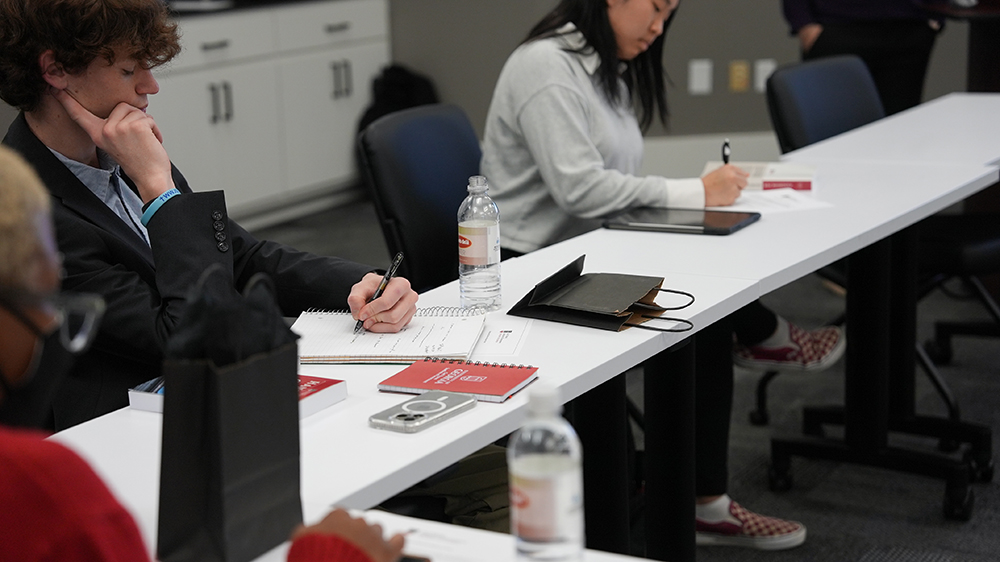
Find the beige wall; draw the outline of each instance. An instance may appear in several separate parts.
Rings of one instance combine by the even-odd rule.
[[[788,33],[777,0],[685,0],[666,41],[665,66],[674,85],[667,90],[671,113],[669,135],[688,135],[771,130],[762,93],[752,92],[730,93],[726,87],[727,68],[731,60],[775,59],[780,64],[798,59],[797,42]],[[518,45],[532,25],[554,6],[557,0],[389,0],[393,60],[433,78],[442,100],[463,106],[481,135],[493,86],[507,55]],[[965,89],[967,24],[949,21],[935,48],[925,92],[926,100],[951,92]],[[688,60],[708,58],[714,62],[714,94],[694,97],[687,93]],[[4,131],[16,112],[0,103],[0,130]],[[660,135],[665,132],[655,128],[650,135]]]
[[[667,91],[671,114],[669,133],[681,135],[771,130],[763,95],[756,92],[729,93],[727,86],[728,61],[773,59],[780,64],[798,59],[797,41],[790,37],[777,0],[685,0],[666,40],[665,66],[674,85]],[[390,0],[393,60],[432,77],[443,100],[463,106],[481,135],[493,85],[507,55],[523,39],[530,27],[554,5],[557,0]],[[925,93],[927,100],[965,87],[966,24],[950,21],[937,44]],[[707,59],[714,61],[714,94],[694,97],[687,93],[689,59]],[[664,134],[654,129],[653,135]]]
[[[539,20],[556,4],[555,0],[390,0],[392,55],[394,61],[426,75],[434,81],[442,101],[456,103],[466,111],[480,135],[496,79],[507,57],[524,38],[532,25]]]

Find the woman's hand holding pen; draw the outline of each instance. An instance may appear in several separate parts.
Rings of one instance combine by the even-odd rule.
[[[392,278],[381,295],[370,302],[366,301],[376,293],[383,276],[369,272],[361,281],[354,285],[347,301],[353,317],[357,320],[363,321],[365,330],[376,332],[396,332],[408,324],[415,313],[418,296],[405,278],[397,277]]]
[[[726,164],[701,178],[705,189],[705,203],[706,207],[732,205],[739,196],[743,188],[747,186],[749,173],[731,164]]]

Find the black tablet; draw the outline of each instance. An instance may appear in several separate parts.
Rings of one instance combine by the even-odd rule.
[[[604,222],[604,228],[617,229],[717,235],[727,235],[757,221],[761,215],[756,212],[746,212],[707,210],[659,208],[637,208],[625,211],[608,218]]]

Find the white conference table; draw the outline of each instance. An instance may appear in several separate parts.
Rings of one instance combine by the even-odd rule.
[[[368,521],[381,524],[387,536],[399,532],[407,534],[403,553],[414,556],[425,556],[436,562],[516,562],[514,539],[512,535],[401,516],[381,511],[369,511],[355,514],[364,516]],[[585,550],[582,562],[637,562],[638,558],[592,550]],[[267,555],[266,560],[283,561],[286,548],[282,547]]]
[[[1000,93],[952,93],[841,135],[814,144],[788,154],[783,159],[803,162],[836,159],[846,159],[864,161],[913,163],[947,163],[1000,165]]]
[[[396,365],[304,365],[300,372],[348,381],[348,399],[301,421],[301,487],[305,521],[316,521],[334,505],[367,510],[517,428],[526,417],[526,395],[522,392],[502,404],[482,403],[459,417],[416,434],[402,434],[373,429],[367,426],[367,416],[404,400],[408,396],[377,392],[376,384],[403,367]],[[527,339],[518,357],[473,355],[472,359],[538,365],[539,375],[559,387],[562,400],[568,401],[689,336],[636,329],[615,333],[534,320]],[[155,545],[158,504],[161,414],[124,408],[58,433],[53,438],[76,450],[90,463],[137,520],[148,546]],[[667,274],[664,285],[696,293],[699,299],[682,315],[699,326],[708,325],[753,300],[758,294],[756,283],[743,279]],[[557,245],[504,265],[503,300],[508,308],[540,280],[579,256],[575,247]],[[421,295],[420,306],[457,305],[457,283]],[[637,274],[660,275],[657,264],[636,261],[626,271]],[[585,271],[597,271],[609,261],[617,263],[618,255],[609,260],[588,256]]]
[[[695,293],[697,301],[679,314],[701,328],[736,310],[756,298],[900,230],[997,181],[997,169],[967,162],[899,162],[857,157],[831,150],[806,159],[796,152],[789,157],[818,164],[817,196],[833,204],[826,208],[768,215],[751,227],[725,238],[599,230],[504,263],[503,294],[505,309],[522,297],[534,284],[582,254],[586,254],[585,271],[605,271],[664,276],[664,286]],[[367,428],[367,416],[402,400],[401,396],[376,392],[375,384],[400,368],[396,366],[310,366],[302,372],[348,380],[349,396],[345,401],[302,421],[302,495],[306,521],[316,520],[334,504],[366,510],[515,429],[525,418],[525,395],[518,395],[501,405],[482,403],[457,419],[463,423],[446,423],[415,435],[401,435]],[[559,386],[563,400],[572,399],[683,340],[688,334],[665,334],[636,329],[615,333],[537,321],[531,325],[530,337],[516,359],[501,356],[500,361],[537,365],[540,374]],[[149,546],[155,545],[160,447],[160,415],[125,408],[55,435],[87,459],[136,518]],[[454,283],[422,295],[421,306],[457,304],[457,289]],[[875,134],[867,129],[842,135],[846,147],[850,134]]]
[[[947,207],[997,181],[997,168],[973,164],[923,163],[883,163],[861,160],[811,160],[817,167],[817,197],[833,205],[823,208],[765,214],[758,222],[729,236],[695,236],[684,234],[639,232],[615,230],[595,230],[563,243],[594,255],[620,255],[615,267],[627,267],[632,256],[623,249],[639,246],[646,252],[645,260],[655,263],[660,270],[716,277],[739,277],[759,282],[760,295],[766,294]]]

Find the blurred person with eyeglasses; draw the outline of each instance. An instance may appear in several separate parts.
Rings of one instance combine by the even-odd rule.
[[[34,171],[15,153],[0,145],[0,562],[60,561],[149,562],[150,555],[135,522],[85,461],[61,444],[45,439],[46,433],[35,429],[49,424],[53,393],[73,363],[73,355],[87,350],[105,311],[103,300],[95,295],[60,293],[61,258],[57,251],[48,195]],[[384,540],[381,527],[337,509],[316,524],[291,530],[293,540],[287,561],[392,562],[398,559],[404,542],[402,534]]]
[[[62,267],[50,218],[50,198],[32,171],[9,151],[4,150],[0,168],[0,286],[0,332],[3,342],[3,352],[0,356],[0,390],[3,400],[0,404],[0,423],[17,426],[43,428],[51,426],[51,399],[60,379],[72,365],[72,354],[83,352],[89,345],[104,309],[103,299],[95,295],[58,293]]]

